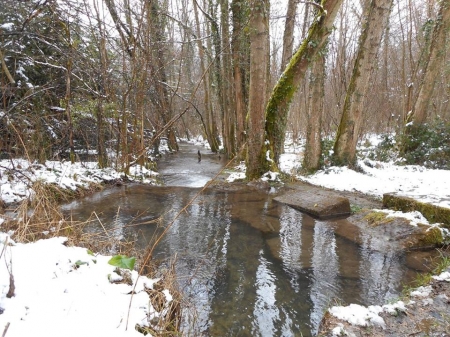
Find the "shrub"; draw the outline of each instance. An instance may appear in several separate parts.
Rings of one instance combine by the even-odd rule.
[[[405,164],[415,165],[422,165],[429,168],[440,169],[450,169],[450,123],[439,118],[431,122],[418,126],[414,125],[408,126],[407,130],[401,137],[401,152],[400,154],[403,159]]]
[[[395,135],[390,133],[381,135],[381,140],[375,148],[371,151],[369,153],[367,157],[372,160],[387,162],[396,158],[397,156],[397,152]]]

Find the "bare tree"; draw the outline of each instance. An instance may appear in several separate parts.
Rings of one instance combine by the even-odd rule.
[[[299,0],[289,0],[286,15],[285,25],[283,39],[283,47],[281,63],[281,71],[283,71],[291,58],[292,57],[294,40],[294,30],[296,17],[297,7]],[[305,17],[306,20],[306,14]]]
[[[323,0],[320,5],[314,4],[319,10],[310,28],[307,36],[294,54],[289,63],[272,92],[266,108],[266,127],[265,125],[266,139],[265,146],[261,148],[261,155],[264,159],[260,172],[264,172],[269,169],[278,170],[279,159],[283,149],[289,108],[293,96],[299,86],[305,75],[307,70],[318,51],[322,50],[331,31],[335,18],[343,0]]]
[[[233,76],[234,92],[235,96],[234,99],[236,119],[236,149],[239,151],[246,141],[246,116],[247,112],[246,105],[248,93],[248,83],[247,79],[249,71],[249,64],[248,60],[249,42],[248,34],[245,28],[248,24],[248,15],[247,4],[245,1],[237,0],[233,0],[231,7],[232,11],[232,22],[233,26],[232,41]]]
[[[264,154],[260,154],[264,143],[264,116],[267,90],[268,74],[267,67],[269,63],[269,46],[267,37],[269,33],[269,0],[252,0],[249,7],[251,8],[249,27],[250,27],[250,83],[248,113],[248,125],[249,129],[247,149],[246,166],[246,177],[250,180],[261,177],[261,169],[264,159]]]
[[[349,84],[337,135],[334,147],[334,158],[335,162],[342,165],[353,164],[356,159],[356,147],[363,118],[363,111],[365,102],[365,98],[367,94],[381,40],[381,38],[387,24],[393,1],[394,0],[372,0],[366,8],[364,27],[360,37],[358,51],[353,70],[352,78]]]
[[[415,125],[422,125],[426,120],[431,99],[436,82],[439,77],[440,72],[442,68],[448,36],[448,32],[450,28],[450,0],[442,0],[440,3],[440,9],[435,24],[430,46],[429,56],[424,67],[425,74],[421,83],[418,95],[412,110],[407,117],[406,124],[413,120]]]
[[[322,150],[321,141],[322,118],[324,103],[325,60],[326,58],[325,51],[321,51],[316,57],[313,63],[310,75],[310,88],[309,86],[310,97],[306,120],[307,124],[306,129],[306,139],[303,162],[302,166],[305,171],[314,171],[319,169]]]

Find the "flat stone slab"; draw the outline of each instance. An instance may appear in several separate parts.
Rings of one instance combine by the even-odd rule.
[[[303,212],[321,219],[327,219],[337,217],[348,216],[351,212],[349,199],[341,196],[333,192],[309,186],[300,187],[298,186],[293,192],[289,192],[273,199],[276,201],[288,205]]]

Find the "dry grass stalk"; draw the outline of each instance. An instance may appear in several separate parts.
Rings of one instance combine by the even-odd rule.
[[[178,288],[176,279],[175,266],[176,257],[171,261],[169,269],[160,270],[158,271],[160,279],[153,287],[153,289],[146,289],[153,308],[161,315],[152,317],[148,317],[148,322],[150,326],[135,326],[137,330],[145,335],[150,334],[153,336],[182,336],[182,332],[180,331],[182,314],[181,307],[182,295]],[[168,304],[165,294],[161,291],[168,290],[172,297],[172,299]],[[149,275],[149,277],[155,277],[155,275]]]

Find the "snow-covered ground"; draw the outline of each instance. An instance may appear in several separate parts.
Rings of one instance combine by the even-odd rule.
[[[116,267],[108,263],[110,256],[95,255],[84,248],[64,246],[66,239],[61,237],[48,239],[26,244],[16,243],[6,234],[0,232],[0,335],[10,337],[35,336],[143,336],[135,330],[135,325],[146,326],[163,314],[165,309],[159,312],[154,308],[144,287],[151,289],[158,280],[139,277],[136,271],[131,272],[132,285],[120,282],[122,278],[116,272]],[[10,274],[14,279],[14,296],[9,299],[7,295],[10,290]],[[163,291],[167,305],[173,300],[168,290]]]
[[[280,169],[287,173],[294,173],[297,179],[328,188],[345,191],[357,191],[381,199],[384,193],[394,192],[423,202],[437,205],[443,207],[450,208],[450,171],[446,170],[430,169],[415,165],[396,165],[392,162],[384,162],[374,161],[366,158],[357,160],[361,173],[346,167],[329,167],[319,171],[312,175],[306,176],[295,174],[301,166],[302,156],[299,152],[299,146],[291,142],[285,147],[285,151],[280,160]],[[376,136],[371,136],[364,142],[372,144],[372,148],[379,143],[380,138]]]
[[[75,190],[79,187],[87,187],[93,183],[100,183],[123,178],[123,174],[111,168],[99,169],[96,162],[77,162],[73,164],[69,162],[53,161],[46,161],[45,164],[31,163],[29,161],[21,159],[15,159],[13,160],[0,160],[0,199],[6,204],[18,202],[30,196],[32,183],[38,180],[48,183],[53,183],[64,189],[68,189]],[[130,169],[130,175],[127,176],[128,179],[151,184],[156,183],[157,172],[148,170],[141,166],[132,166]]]

